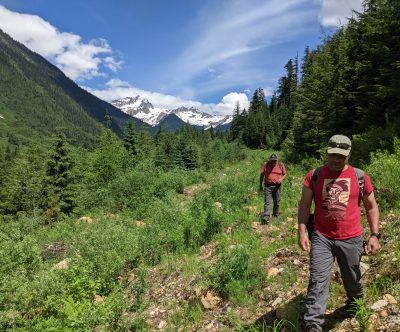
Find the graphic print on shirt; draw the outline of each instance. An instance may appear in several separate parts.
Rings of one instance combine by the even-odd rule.
[[[346,220],[346,211],[349,199],[350,193],[350,188],[351,178],[341,178],[339,179],[324,179],[322,197],[323,201],[322,206],[324,215],[327,220],[333,221]]]

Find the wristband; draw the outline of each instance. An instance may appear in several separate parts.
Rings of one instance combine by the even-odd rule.
[[[372,232],[370,236],[370,237],[374,236],[379,240],[381,237],[381,233],[377,232]]]

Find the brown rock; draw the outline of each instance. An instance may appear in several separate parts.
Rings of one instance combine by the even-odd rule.
[[[269,277],[273,277],[278,275],[279,273],[279,272],[278,268],[274,267],[273,267],[269,269],[268,268],[267,275]]]
[[[378,318],[378,317],[375,313],[371,315],[368,321],[368,326],[367,331],[370,332],[375,332],[376,330],[376,326]]]
[[[210,291],[208,291],[205,295],[201,297],[201,302],[205,309],[212,309],[218,306],[218,304],[223,300],[216,295]]]
[[[275,307],[283,302],[283,299],[280,297],[276,298],[272,303],[271,306],[274,307]]]
[[[160,321],[160,322],[157,327],[157,328],[161,330],[162,329],[163,329],[167,326],[167,322],[165,321]]]
[[[214,205],[217,209],[222,210],[223,208],[223,207],[222,203],[218,202],[215,202]]]
[[[233,229],[231,228],[233,227],[228,226],[230,227],[228,227],[223,231],[227,234],[231,234]]]
[[[386,294],[383,296],[384,300],[386,300],[389,304],[393,305],[397,304],[397,300],[390,294]]]
[[[374,303],[371,307],[371,309],[376,311],[382,309],[388,305],[388,302],[385,300],[378,300],[378,301]]]
[[[128,284],[132,283],[136,278],[136,274],[133,272],[129,275],[128,280]]]
[[[95,295],[95,297],[94,302],[96,303],[100,303],[104,301],[104,298],[103,297],[99,295]]]
[[[388,311],[385,309],[381,310],[379,313],[380,317],[385,318],[388,316]]]
[[[69,267],[69,259],[67,259],[69,258],[65,259],[56,264],[52,267],[53,270],[57,270],[68,269]]]
[[[93,222],[93,218],[92,218],[88,216],[84,216],[80,217],[77,221],[77,222],[81,222],[85,223],[90,224]]]

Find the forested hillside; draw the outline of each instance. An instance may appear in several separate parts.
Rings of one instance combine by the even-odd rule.
[[[130,117],[111,105],[97,98],[76,85],[73,81],[66,77],[62,72],[39,55],[29,50],[0,30],[0,148],[8,146],[14,148],[19,145],[25,145],[36,142],[45,143],[55,132],[56,128],[63,127],[66,135],[74,145],[92,146],[99,139],[102,127],[105,122],[117,133],[122,134],[124,124]]]
[[[291,153],[293,159],[306,156],[319,156],[328,138],[338,132],[354,137],[353,160],[368,160],[370,152],[380,149],[393,149],[393,137],[398,136],[400,131],[400,77],[399,73],[400,3],[394,0],[371,0],[365,2],[365,13],[355,13],[347,26],[340,29],[333,35],[326,38],[323,44],[313,50],[306,48],[302,59],[295,58],[288,61],[285,67],[286,75],[281,78],[276,93],[268,104],[264,103],[265,98],[261,89],[254,94],[250,108],[242,111],[239,104],[235,112],[235,117],[232,127],[232,139],[239,139],[250,147],[265,147],[283,148]]]

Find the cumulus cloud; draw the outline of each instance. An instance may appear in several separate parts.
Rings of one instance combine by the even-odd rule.
[[[102,66],[115,72],[121,68],[122,62],[117,60],[112,54],[112,49],[105,39],[96,39],[92,40],[87,43],[82,42],[81,37],[75,34],[67,32],[62,32],[40,17],[35,15],[23,14],[11,11],[0,5],[0,28],[12,37],[26,46],[30,49],[40,54],[50,60],[57,66],[69,77],[74,80],[78,80],[89,79],[98,76],[105,76],[104,72],[101,70]]]
[[[352,17],[352,11],[363,12],[363,0],[318,0],[322,2],[321,3],[321,10],[319,16],[319,20],[322,26],[327,27],[336,27],[344,25],[348,22],[348,19]]]
[[[231,92],[224,96],[219,104],[209,103],[203,103],[188,99],[184,99],[171,95],[147,91],[131,86],[128,82],[115,78],[107,82],[104,89],[95,89],[88,87],[83,87],[89,92],[106,101],[110,102],[116,99],[121,99],[127,97],[134,97],[138,95],[149,100],[153,105],[154,107],[164,109],[174,109],[182,106],[189,107],[193,107],[207,113],[215,115],[232,115],[238,101],[241,109],[245,108],[247,109],[250,103],[246,94],[244,93]]]
[[[233,111],[236,107],[236,106],[238,102],[240,110],[244,109],[248,109],[250,103],[248,98],[246,94],[242,93],[232,92],[223,97],[221,102],[216,105],[215,106],[215,112],[219,114],[226,115],[232,115]]]

